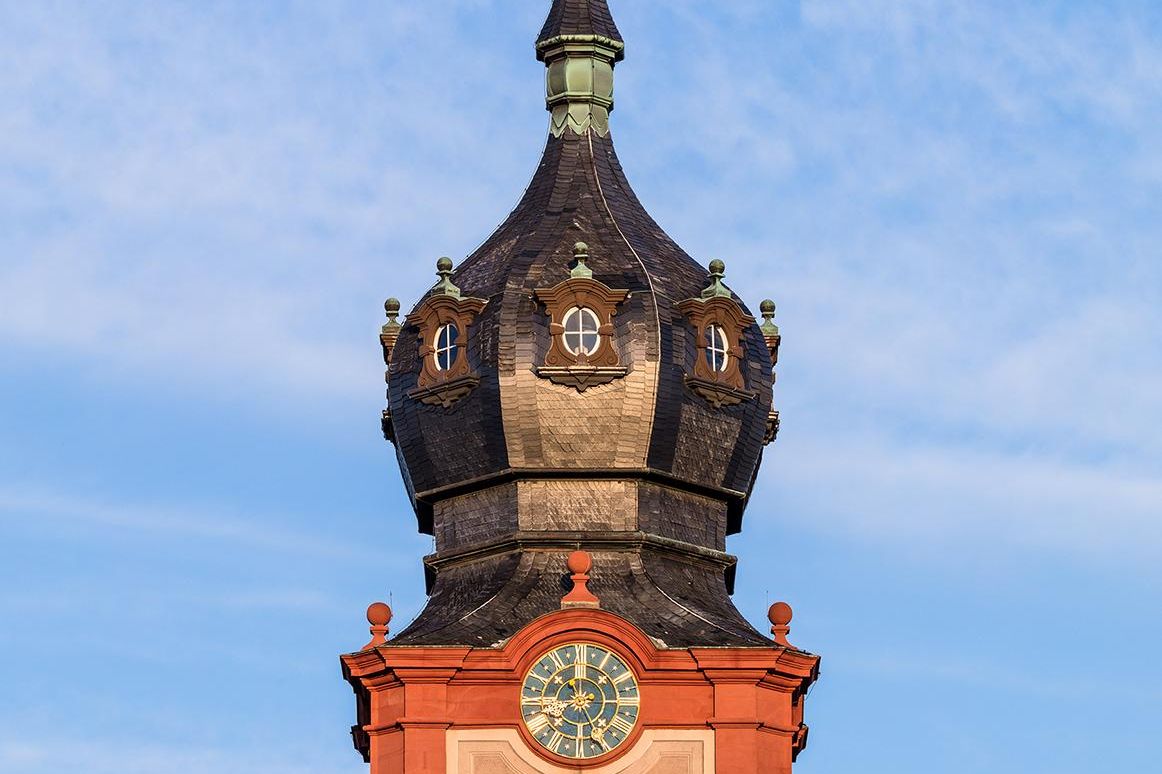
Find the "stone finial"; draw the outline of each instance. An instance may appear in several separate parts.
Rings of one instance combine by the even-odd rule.
[[[788,647],[792,647],[787,638],[790,629],[789,624],[792,620],[793,614],[791,606],[784,602],[776,602],[769,607],[768,618],[772,625],[771,632],[776,643]]]
[[[590,553],[579,550],[571,553],[567,560],[567,567],[571,575],[573,587],[562,599],[562,608],[573,607],[599,607],[599,599],[587,589],[587,584],[590,578],[589,574],[592,564]]]
[[[702,291],[701,296],[704,300],[716,297],[722,297],[731,298],[731,292],[722,282],[726,270],[725,263],[719,259],[713,259],[709,265],[709,270],[710,284]]]
[[[400,311],[401,305],[398,299],[392,297],[385,300],[384,307],[388,322],[384,327],[398,327],[399,325],[397,318]]]
[[[379,601],[370,605],[367,610],[367,619],[370,625],[370,631],[372,635],[371,641],[362,649],[365,650],[385,644],[389,630],[388,626],[392,618],[392,609],[386,604]]]
[[[589,258],[589,250],[588,245],[584,242],[576,242],[573,248],[573,253],[576,264],[569,275],[573,278],[592,278],[593,274],[592,270],[586,265]]]
[[[400,311],[400,303],[398,299],[388,298],[385,302],[384,307],[387,318],[387,322],[381,327],[380,339],[385,365],[390,365],[392,352],[398,340],[402,327],[398,320],[398,315]],[[385,372],[385,380],[387,375]]]
[[[781,339],[779,327],[773,320],[776,310],[775,302],[767,298],[760,303],[760,309],[763,319],[760,329],[763,334],[773,368],[777,364]]]
[[[776,306],[774,301],[770,299],[765,299],[760,304],[760,310],[763,322],[760,327],[765,337],[779,336],[779,326],[773,322],[776,310]]]
[[[450,296],[456,298],[460,298],[461,294],[460,288],[453,284],[451,277],[453,270],[453,263],[451,259],[447,257],[440,257],[436,263],[437,273],[440,279],[436,286],[436,292],[440,295]]]

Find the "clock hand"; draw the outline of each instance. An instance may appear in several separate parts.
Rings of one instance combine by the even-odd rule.
[[[590,737],[608,751],[610,749],[608,745],[604,740],[604,731],[598,728],[587,708],[587,707],[581,709],[585,714],[591,728]]]

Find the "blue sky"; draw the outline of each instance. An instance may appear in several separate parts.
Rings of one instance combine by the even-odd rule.
[[[905,0],[614,0],[627,45],[612,123],[624,166],[649,210],[693,256],[726,260],[733,285],[752,303],[775,297],[784,336],[778,394],[784,429],[768,455],[740,538],[737,606],[758,625],[775,597],[795,605],[791,640],[823,655],[823,676],[807,703],[812,741],[798,772],[942,773],[1151,771],[1162,751],[1162,623],[1162,254],[1162,6],[1152,1],[1036,2]],[[420,609],[426,537],[416,534],[393,455],[376,426],[383,397],[377,335],[385,295],[412,303],[430,283],[436,256],[464,257],[506,215],[536,165],[548,121],[532,44],[549,2],[478,0],[362,2],[0,2],[0,399],[0,771],[20,774],[77,769],[90,774],[340,774],[365,770],[346,737],[354,709],[336,655],[366,642],[365,604],[390,595],[400,624]]]

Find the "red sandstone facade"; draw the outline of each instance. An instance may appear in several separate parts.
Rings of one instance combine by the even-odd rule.
[[[518,774],[582,772],[593,774],[697,774],[748,772],[791,773],[792,763],[806,743],[807,727],[803,722],[803,699],[818,673],[819,657],[777,643],[769,649],[694,648],[662,650],[630,622],[598,608],[566,608],[531,622],[499,648],[394,648],[381,643],[342,658],[345,675],[357,689],[362,725],[353,730],[374,774],[401,772],[446,772],[450,774]],[[641,717],[626,744],[610,755],[583,763],[549,754],[537,745],[520,719],[520,679],[543,652],[569,642],[595,643],[623,654],[641,685]],[[790,608],[771,607],[776,630],[785,632]]]

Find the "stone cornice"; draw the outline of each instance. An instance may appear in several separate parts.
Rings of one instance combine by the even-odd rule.
[[[525,531],[513,532],[499,539],[483,542],[458,549],[430,555],[424,558],[425,569],[432,575],[445,568],[507,553],[546,550],[564,550],[583,545],[590,550],[617,550],[634,551],[651,550],[685,560],[720,568],[727,577],[728,585],[732,585],[733,573],[738,557],[723,552],[649,533],[634,531]]]

